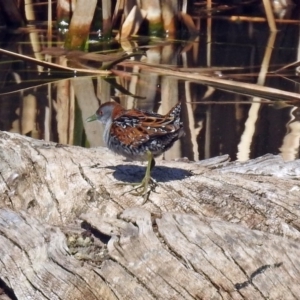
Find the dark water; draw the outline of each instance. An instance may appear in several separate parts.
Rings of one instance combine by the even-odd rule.
[[[165,156],[166,159],[181,157],[187,157],[192,161],[228,153],[232,159],[246,160],[270,153],[276,154],[281,153],[284,158],[290,160],[298,158],[300,133],[299,112],[298,104],[274,101],[232,92],[170,76],[159,75],[140,68],[138,64],[132,67],[118,65],[117,70],[122,71],[119,76],[112,77],[108,80],[102,77],[88,77],[66,78],[65,74],[53,72],[20,59],[10,57],[0,53],[1,60],[0,77],[0,130],[15,132],[41,139],[50,140],[64,144],[74,144],[88,147],[103,145],[101,124],[86,123],[85,119],[94,112],[100,103],[114,99],[127,108],[135,107],[165,113],[180,100],[183,104],[182,118],[186,134]],[[134,45],[151,46],[145,48],[146,56],[139,56],[134,59],[154,64],[179,66],[194,72],[199,71],[212,77],[257,84],[299,94],[299,78],[296,67],[291,67],[278,75],[268,73],[288,64],[299,60],[299,22],[289,23],[278,23],[279,32],[271,34],[265,21],[234,21],[219,16],[211,19],[211,24],[205,19],[198,18],[199,36],[183,40],[154,40],[144,39],[133,41]],[[14,33],[3,30],[0,33],[1,48],[45,60],[67,64],[63,56],[57,57],[43,54],[42,49],[49,47],[62,47],[62,38],[57,31],[53,37],[52,43],[47,42],[46,30]],[[145,97],[145,99],[136,99],[118,88],[116,83],[135,95]],[[115,42],[110,44],[113,48],[126,49],[131,43],[119,44]],[[94,44],[90,46],[93,51],[109,48],[108,46]]]

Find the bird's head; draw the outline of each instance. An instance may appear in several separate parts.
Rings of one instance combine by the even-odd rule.
[[[111,121],[120,114],[120,113],[123,109],[121,105],[115,102],[107,102],[103,104],[97,109],[97,110],[95,114],[86,119],[87,122],[91,122],[97,120],[104,124],[105,124],[110,121]]]

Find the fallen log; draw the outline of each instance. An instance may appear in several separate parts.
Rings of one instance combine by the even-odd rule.
[[[279,156],[267,155],[245,163],[229,162],[228,155],[198,162],[174,161],[160,161],[152,174],[157,183],[156,191],[151,193],[148,201],[142,205],[144,198],[125,193],[131,187],[116,185],[121,182],[135,182],[143,177],[144,167],[138,163],[125,161],[104,148],[87,149],[41,141],[6,132],[0,132],[0,299],[267,299],[299,299],[300,266],[299,225],[300,206],[299,187],[300,161],[284,162]]]

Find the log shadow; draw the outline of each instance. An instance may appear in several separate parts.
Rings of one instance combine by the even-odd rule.
[[[133,183],[138,182],[142,180],[145,174],[146,169],[146,165],[144,166],[128,165],[120,165],[116,166],[106,167],[115,171],[113,175],[116,180],[126,182]],[[192,176],[192,173],[186,170],[178,168],[172,168],[164,166],[156,166],[151,173],[151,177],[158,182],[167,182],[177,180],[182,180],[188,177]]]
[[[5,281],[0,278],[0,299],[5,299],[18,300],[18,299],[15,294],[12,288],[7,285]]]

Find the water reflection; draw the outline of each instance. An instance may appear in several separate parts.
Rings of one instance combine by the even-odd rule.
[[[136,64],[121,64],[116,70],[115,84],[102,77],[82,77],[67,79],[59,79],[65,75],[51,72],[29,63],[2,55],[0,74],[0,129],[64,144],[74,144],[88,147],[103,146],[102,137],[103,128],[97,123],[86,123],[85,119],[95,112],[100,103],[114,99],[127,108],[138,108],[157,111],[164,115],[178,100],[183,102],[182,116],[186,136],[176,143],[172,149],[163,155],[166,160],[186,156],[192,161],[228,153],[233,160],[238,159],[242,161],[269,153],[281,153],[286,160],[298,158],[300,134],[299,108],[294,104],[274,102],[261,98],[234,93],[198,83],[150,72]],[[202,35],[190,41],[154,41],[146,50],[146,56],[141,56],[134,59],[156,65],[161,64],[179,66],[186,69],[201,71],[210,76],[216,76],[273,87],[292,92],[299,92],[299,83],[293,73],[269,76],[268,71],[296,60],[298,51],[299,29],[294,25],[281,25],[281,31],[276,34],[269,34],[266,24],[236,23],[220,20],[213,23],[210,38]],[[34,37],[26,34],[2,37],[1,47],[41,58],[41,49],[47,45],[43,44],[44,32],[37,32]],[[52,57],[46,55],[46,59],[67,64],[66,56]],[[127,44],[123,41],[122,49],[132,48],[132,43]],[[120,90],[120,86],[127,90],[127,94]]]
[[[252,98],[218,90],[211,91],[207,90],[208,94],[198,98],[196,91],[204,87],[195,88],[197,84],[170,79],[156,88],[155,99],[153,109],[163,114],[167,112],[177,99],[183,101],[182,117],[186,134],[172,149],[165,154],[166,160],[181,157],[187,157],[191,160],[196,160],[229,153],[232,159],[242,160],[259,156],[268,153],[283,153],[286,159],[294,159],[298,154],[300,127],[296,117],[300,110],[294,106],[288,106],[278,109],[271,103],[251,103]],[[5,130],[19,133],[36,138],[55,141],[64,144],[72,144],[84,146],[103,146],[102,135],[103,129],[100,123],[86,123],[85,119],[95,111],[101,102],[97,99],[109,100],[114,92],[109,84],[100,78],[82,77],[47,84],[28,91],[21,96],[20,93],[2,96],[1,101],[0,122],[1,130]],[[131,96],[114,96],[125,108],[140,107],[144,100],[133,100]],[[181,94],[180,98],[173,97],[176,93]],[[189,100],[198,100],[193,102],[186,102]],[[164,93],[159,90],[164,88]]]

